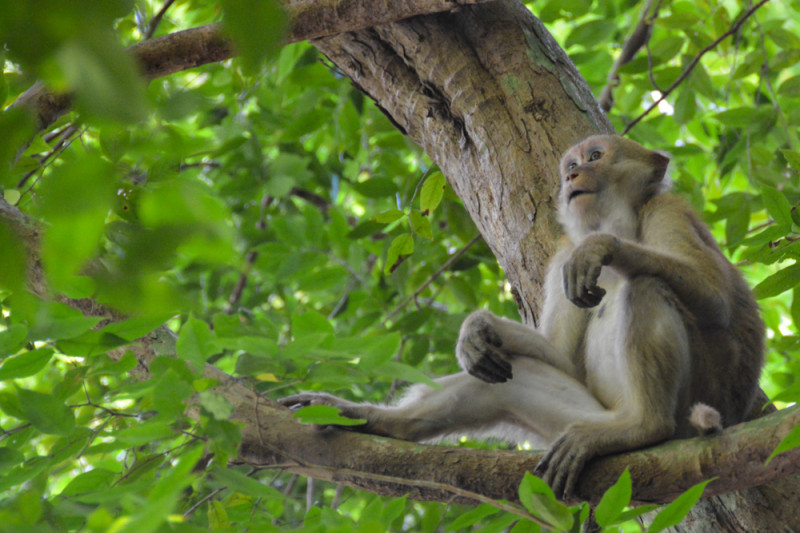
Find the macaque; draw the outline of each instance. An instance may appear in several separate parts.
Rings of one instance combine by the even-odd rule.
[[[426,441],[461,435],[486,436],[548,448],[536,471],[559,496],[571,496],[585,463],[593,457],[648,446],[670,438],[683,438],[743,421],[753,402],[763,358],[763,326],[755,300],[741,276],[722,253],[705,225],[684,201],[668,192],[667,157],[619,136],[592,136],[567,151],[560,164],[559,216],[566,235],[549,266],[544,285],[544,301],[539,328],[535,329],[479,309],[462,324],[456,348],[457,361],[463,372],[438,379],[439,389],[416,384],[396,406],[353,403],[324,393],[302,393],[280,400],[290,408],[320,403],[340,408],[343,416],[366,419],[359,431],[413,441]]]

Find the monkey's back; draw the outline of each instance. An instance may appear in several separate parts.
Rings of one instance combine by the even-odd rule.
[[[664,209],[679,213],[701,241],[708,260],[715,263],[723,270],[727,282],[724,287],[729,308],[729,319],[723,324],[694,315],[691,309],[687,309],[687,319],[691,337],[691,384],[676,416],[677,426],[676,437],[694,436],[696,432],[688,422],[688,408],[698,402],[703,402],[718,410],[722,416],[723,427],[744,421],[749,412],[758,389],[758,382],[764,358],[764,326],[755,298],[740,273],[723,254],[709,230],[687,203],[682,199],[670,194],[662,194],[648,202],[643,210],[657,210]],[[642,220],[645,225],[649,217],[643,216]]]

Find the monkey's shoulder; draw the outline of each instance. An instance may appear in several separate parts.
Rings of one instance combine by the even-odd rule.
[[[717,247],[712,235],[699,216],[686,200],[673,194],[665,193],[654,197],[643,206],[639,214],[640,223],[639,228],[640,240],[646,243],[651,242],[665,243],[676,242],[704,244],[713,248]]]

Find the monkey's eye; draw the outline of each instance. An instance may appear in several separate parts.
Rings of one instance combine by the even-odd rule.
[[[567,168],[569,170],[571,170],[577,167],[577,163],[575,161],[571,161],[573,162],[568,163]]]
[[[597,160],[601,158],[602,154],[600,151],[596,150],[590,154],[589,161],[593,161]]]

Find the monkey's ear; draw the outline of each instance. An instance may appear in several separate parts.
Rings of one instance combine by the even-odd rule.
[[[670,159],[667,153],[659,151],[652,151],[651,160],[653,167],[653,177],[656,182],[663,180],[666,174]]]

